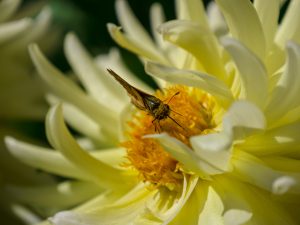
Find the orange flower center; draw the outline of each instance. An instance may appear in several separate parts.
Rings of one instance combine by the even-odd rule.
[[[149,138],[144,138],[145,135],[152,134],[159,132],[166,132],[171,136],[176,138],[190,147],[189,137],[196,135],[203,134],[210,132],[215,125],[212,118],[213,110],[215,103],[211,96],[202,92],[198,89],[179,86],[174,86],[166,89],[163,93],[159,91],[154,95],[170,106],[170,116],[172,119],[168,117],[162,120],[153,122],[154,118],[148,113],[143,111],[139,111],[134,114],[132,120],[128,123],[130,127],[129,136],[129,140],[121,144],[127,149],[127,157],[130,163],[126,166],[132,166],[138,171],[142,180],[147,181],[159,186],[164,185],[166,186],[180,183],[183,177],[181,167],[178,161],[174,159],[171,155],[164,150],[156,140]]]

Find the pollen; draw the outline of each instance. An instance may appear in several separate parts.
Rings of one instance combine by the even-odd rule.
[[[161,91],[157,91],[155,95],[158,98],[164,103],[169,105],[170,109],[170,117],[160,120],[157,125],[153,121],[154,119],[152,115],[144,111],[138,111],[133,115],[132,120],[128,122],[130,129],[128,132],[128,140],[121,145],[127,149],[127,157],[129,160],[129,165],[138,171],[140,178],[144,181],[148,181],[157,186],[170,186],[180,184],[183,177],[183,171],[178,161],[171,157],[156,140],[149,138],[144,138],[145,135],[163,132],[167,133],[171,136],[176,138],[190,147],[189,138],[194,135],[205,134],[210,132],[214,128],[213,115],[214,100],[208,94],[204,93],[197,89],[180,86],[173,86]]]

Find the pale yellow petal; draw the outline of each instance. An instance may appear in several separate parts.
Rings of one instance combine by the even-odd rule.
[[[25,18],[20,20],[4,23],[5,24],[0,24],[0,44],[5,44],[5,42],[13,40],[13,38],[16,38],[23,34],[32,24],[32,20],[28,18]]]
[[[177,0],[175,1],[176,5],[176,9],[177,19],[182,20],[189,20],[193,21],[206,28],[208,28],[208,23],[204,6],[202,1],[194,0]]]
[[[287,41],[292,40],[300,44],[300,16],[299,12],[300,8],[300,1],[296,0],[292,1],[291,0],[287,11],[285,15],[284,16],[283,20],[280,25],[276,35],[276,43],[282,48],[286,47],[285,46]]]
[[[100,68],[111,68],[125,80],[132,85],[137,88],[146,92],[150,94],[154,94],[154,90],[146,83],[139,79],[139,74],[135,74],[130,71],[125,64],[125,63],[121,56],[120,51],[116,48],[111,48],[108,54],[102,54],[97,56],[95,60],[97,64]],[[124,104],[126,102],[123,98]],[[117,88],[120,88],[119,84]]]
[[[7,188],[8,192],[13,194],[17,200],[24,204],[34,205],[45,209],[60,210],[65,208],[65,207],[69,208],[81,203],[87,200],[103,191],[100,187],[95,184],[86,182],[78,181],[66,181],[61,183],[52,185],[42,186],[26,186],[22,187],[18,186],[8,186]]]
[[[150,138],[154,138],[159,141],[162,146],[163,146],[165,151],[166,151],[171,154],[170,155],[183,164],[183,168],[184,168],[189,171],[191,171],[197,174],[204,179],[209,179],[209,175],[222,173],[223,171],[213,165],[200,155],[199,155],[194,152],[187,146],[175,138],[171,137],[167,134],[163,133],[164,134],[148,135],[145,137]]]
[[[137,41],[127,34],[125,33],[124,35],[121,31],[121,28],[113,24],[108,24],[107,26],[111,37],[122,47],[123,47],[143,58],[144,58],[160,62],[165,64],[169,64],[169,63],[165,56],[160,52],[156,49],[155,49],[150,46],[146,45],[143,43]]]
[[[268,75],[265,67],[262,61],[258,58],[241,43],[231,38],[222,38],[221,41],[227,51],[228,51],[236,65],[240,75],[245,93],[246,100],[256,104],[259,107],[263,109],[265,106],[267,100],[268,90]]]
[[[218,44],[216,37],[210,33],[208,28],[203,27],[195,22],[191,21],[174,20],[163,24],[159,28],[159,30],[165,40],[184,49],[193,55],[199,62],[202,65],[206,72],[216,76],[224,80],[225,74],[223,63],[221,57],[221,50]]]
[[[146,62],[145,69],[148,74],[162,79],[169,82],[177,84],[181,84],[194,87],[200,88],[213,95],[220,100],[220,104],[227,105],[234,99],[229,89],[226,84],[214,76],[196,71],[188,70],[182,70],[171,67],[166,66],[152,62]]]
[[[198,225],[208,224],[213,225],[225,225],[224,220],[222,216],[224,210],[224,206],[222,201],[218,194],[216,192],[212,187],[209,187],[208,192],[207,199],[204,206],[202,211],[199,217]]]
[[[66,35],[64,47],[66,56],[76,74],[82,82],[88,93],[103,104],[107,104],[111,109],[111,110],[118,111],[119,108],[122,108],[124,100],[126,100],[126,91],[118,85],[118,83],[106,72],[106,68],[101,69],[96,66],[92,58],[87,51],[80,42],[74,33],[70,33]],[[111,69],[111,65],[108,64],[107,67]]]
[[[222,12],[225,18],[232,36],[241,42],[257,55],[263,62],[266,54],[266,46],[265,39],[261,23],[254,7],[249,0],[216,0],[216,1]]]
[[[266,109],[266,113],[268,121],[272,123],[281,118],[284,114],[298,106],[299,106],[300,102],[298,97],[300,93],[300,63],[299,65],[300,59],[300,46],[293,42],[288,42],[287,47],[287,62],[284,71],[279,80],[272,93],[272,97]]]
[[[274,42],[274,38],[277,30],[279,13],[280,11],[280,6],[281,0],[255,0],[254,2],[254,6],[261,22],[262,27],[264,32],[264,37],[265,35],[267,50],[271,48]]]
[[[86,173],[99,185],[107,188],[118,187],[122,184],[122,188],[127,188],[132,180],[119,170],[112,167],[101,162],[90,155],[86,151],[82,149],[74,139],[67,129],[65,124],[63,120],[62,109],[60,105],[58,105],[51,108],[47,115],[46,122],[46,126],[47,136],[51,144],[58,150],[69,160],[80,169]]]
[[[83,92],[76,84],[66,77],[61,72],[48,62],[48,61],[36,45],[31,45],[29,48],[30,55],[39,73],[42,78],[55,94],[64,100],[71,103],[78,108],[101,126],[107,134],[111,136],[111,140],[115,140],[117,132],[117,115],[109,110],[109,109],[106,105],[102,105]]]

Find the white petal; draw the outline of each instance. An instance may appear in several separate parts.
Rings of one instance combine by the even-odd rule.
[[[32,25],[32,20],[28,18],[26,18],[16,21],[9,22],[2,24],[0,24],[0,44],[4,44],[6,41],[10,41],[14,38],[18,37]]]
[[[107,104],[112,110],[116,111],[123,106],[123,103],[126,99],[126,91],[118,85],[118,84],[106,71],[102,70],[96,66],[92,58],[87,51],[80,42],[74,33],[70,33],[66,35],[64,47],[65,47],[65,53],[68,60],[85,87],[90,94],[92,96],[103,104]],[[111,68],[111,65],[107,65],[107,67]]]
[[[94,158],[81,148],[72,136],[67,129],[63,119],[62,110],[61,104],[51,108],[47,115],[46,120],[46,126],[47,136],[50,143],[75,165],[83,171],[87,173],[93,180],[101,186],[110,188],[118,186],[122,183],[122,187],[127,188],[126,182],[131,182],[130,178],[125,176],[121,171],[116,169],[101,162]]]
[[[182,20],[190,20],[196,22],[202,26],[208,28],[208,24],[207,20],[204,6],[202,2],[203,1],[193,0],[176,0],[176,9],[177,19]]]
[[[127,34],[125,33],[124,35],[121,31],[121,28],[113,24],[107,24],[107,27],[111,37],[121,46],[131,51],[141,57],[144,58],[160,62],[165,64],[169,64],[168,60],[163,56],[161,52],[156,49],[152,48],[152,47],[138,41]]]
[[[130,8],[126,0],[117,0],[116,3],[116,11],[118,18],[119,21],[122,27],[125,31],[127,33],[134,39],[139,42],[150,46],[151,48],[155,48],[155,46],[150,36],[140,23],[136,17],[135,17],[133,12]]]
[[[145,69],[148,74],[165,80],[169,82],[174,83],[195,87],[202,89],[207,92],[219,99],[221,104],[229,104],[233,97],[229,89],[226,84],[214,76],[196,71],[186,70],[182,70],[171,67],[166,66],[152,62],[146,62]]]
[[[170,155],[183,164],[183,167],[188,170],[198,174],[201,177],[205,179],[209,179],[209,175],[212,174],[218,174],[223,172],[217,168],[210,163],[202,159],[200,155],[195,154],[191,149],[181,142],[174,138],[164,133],[163,134],[149,135],[145,136],[145,138],[154,138],[159,141],[162,146],[163,146],[165,151],[166,151],[171,154]]]
[[[218,133],[209,134],[205,135],[199,135],[191,137],[190,140],[191,144],[197,155],[204,159],[212,165],[221,170],[226,171],[232,170],[230,161],[232,156],[231,147],[234,140],[242,138],[250,134],[258,129],[265,129],[265,120],[263,115],[261,111],[254,105],[250,103],[242,101],[238,101],[234,102],[230,108],[224,116],[223,121],[223,130]]]
[[[284,16],[276,35],[276,43],[282,48],[286,47],[285,46],[287,41],[292,40],[300,44],[300,16],[299,12],[300,8],[300,2],[296,0],[297,1],[290,1],[290,3],[287,11]]]
[[[163,36],[164,40],[166,40],[173,44],[178,46],[184,49],[195,57],[205,70],[206,72],[216,76],[224,80],[225,74],[223,62],[221,56],[221,49],[214,34],[212,34],[208,28],[203,27],[195,22],[192,21],[174,20],[165,23],[160,26],[159,31]]]
[[[283,176],[278,178],[273,182],[272,187],[272,191],[274,194],[278,194],[280,195],[286,193],[292,186],[296,185],[297,181],[291,177],[287,176]]]
[[[222,38],[221,41],[225,48],[229,53],[233,59],[239,71],[241,79],[243,83],[243,87],[245,90],[246,100],[250,101],[254,103],[261,108],[264,108],[266,103],[268,92],[268,77],[267,72],[262,62],[248,49],[244,45],[237,41],[231,38]]]
[[[224,225],[224,220],[222,216],[224,208],[223,202],[219,196],[212,187],[209,187],[207,198],[203,209],[199,217],[198,225],[208,224],[211,225]]]
[[[96,57],[96,62],[100,68],[109,68],[113,69],[116,73],[121,75],[124,80],[125,80],[132,85],[137,88],[151,94],[154,93],[154,90],[144,82],[140,79],[138,78],[139,74],[133,74],[127,67],[124,62],[118,49],[116,48],[111,48],[108,54],[102,54]]]
[[[111,140],[115,140],[117,133],[117,115],[109,110],[109,108],[104,105],[102,105],[87,95],[74,83],[53,66],[48,61],[36,45],[30,45],[29,50],[32,59],[41,77],[52,90],[55,94],[66,101],[71,103],[78,108],[101,126],[110,136]]]
[[[277,30],[278,18],[279,17],[280,5],[281,0],[255,0],[254,2],[254,6],[261,22],[262,27],[265,35],[267,48],[270,49],[274,41],[275,34]]]
[[[219,8],[215,2],[211,1],[208,5],[207,7],[207,11],[210,27],[218,37],[225,35],[228,33],[228,28],[223,16]]]
[[[241,42],[257,55],[260,59],[264,60],[266,52],[265,39],[262,27],[260,21],[252,3],[248,0],[216,0],[216,1],[222,12],[225,18],[232,36]]]
[[[163,10],[162,5],[158,3],[155,3],[151,5],[150,12],[151,30],[157,44],[163,49],[167,48],[166,47],[166,42],[165,44],[161,36],[158,32],[158,27],[166,21],[165,16]]]
[[[17,186],[8,186],[7,191],[12,194],[16,199],[24,204],[31,204],[40,207],[59,209],[67,208],[72,207],[83,202],[88,200],[103,191],[100,187],[95,184],[87,182],[77,181],[66,181],[61,183],[52,185],[28,186],[23,187]]]
[[[299,77],[300,71],[300,46],[292,42],[288,42],[287,47],[287,61],[285,69],[272,93],[272,98],[269,104],[266,109],[267,118],[271,122],[273,122],[280,118],[289,111],[300,105],[300,100],[298,97],[300,93],[300,75]]]
[[[300,173],[294,173],[276,170],[269,167],[261,160],[256,157],[245,152],[240,151],[235,153],[232,159],[233,164],[235,169],[235,173],[239,179],[259,187],[268,191],[280,194],[283,192],[294,194],[300,194]],[[287,182],[286,177],[289,177]]]
[[[224,225],[242,225],[251,219],[252,215],[253,214],[247,211],[236,209],[230,209],[224,213],[224,221],[225,221]]]

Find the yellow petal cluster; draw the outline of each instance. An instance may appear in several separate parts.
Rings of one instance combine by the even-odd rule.
[[[139,80],[126,68],[117,50],[113,49],[109,54],[92,58],[73,33],[67,34],[65,41],[65,54],[83,88],[63,74],[48,61],[36,45],[30,45],[30,55],[40,75],[51,91],[47,98],[53,106],[47,115],[46,124],[47,137],[53,149],[40,147],[10,138],[6,140],[11,153],[25,163],[44,171],[69,178],[55,187],[17,190],[23,195],[23,202],[44,209],[51,208],[58,212],[49,219],[52,224],[59,225],[99,224],[104,225],[142,224],[233,225],[294,225],[299,224],[300,196],[300,155],[299,118],[300,102],[298,97],[300,90],[300,22],[299,18],[300,1],[292,0],[281,23],[277,24],[282,1],[248,0],[217,0],[209,5],[207,13],[201,0],[176,0],[176,20],[164,21],[163,8],[158,4],[154,4],[150,12],[154,40],[149,35],[136,18],[125,0],[116,0],[116,8],[121,27],[108,23],[108,29],[113,39],[121,46],[135,53],[145,65],[146,72],[153,77],[162,90],[167,90],[175,84],[184,86],[192,93],[199,91],[214,99],[216,105],[211,112],[214,124],[211,132],[192,134],[186,142],[167,131],[159,133],[145,132],[142,138],[151,138],[174,160],[180,164],[180,185],[175,188],[165,185],[154,186],[150,179],[141,179],[137,170],[124,166],[130,158],[119,144],[125,140],[129,120],[133,124],[135,110],[130,104],[126,92],[106,71],[106,67],[112,68],[130,84],[150,94],[154,94],[154,90]],[[64,122],[79,132],[79,137],[72,135]],[[128,148],[140,148],[136,145],[124,145]]]

